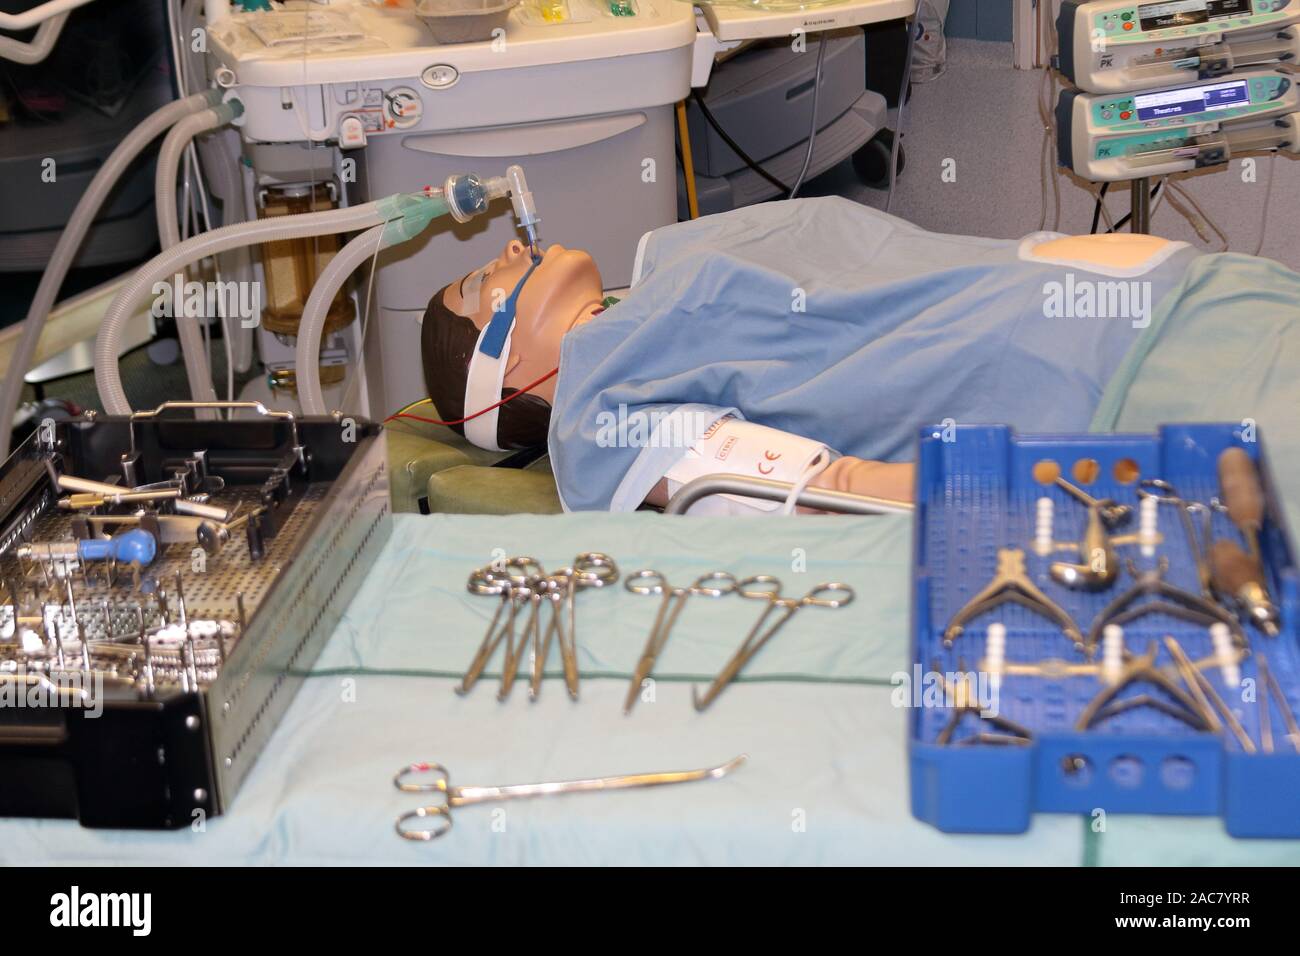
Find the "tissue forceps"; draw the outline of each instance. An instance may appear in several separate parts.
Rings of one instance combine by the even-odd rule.
[[[416,763],[408,765],[394,776],[394,785],[402,792],[432,792],[443,794],[443,802],[422,807],[402,814],[396,821],[395,829],[404,840],[429,841],[444,835],[452,828],[452,808],[486,802],[570,793],[627,789],[683,783],[724,777],[746,761],[748,755],[742,754],[720,765],[696,770],[636,774],[555,782],[493,786],[454,787],[450,785],[448,768],[436,763]],[[414,774],[435,774],[430,783],[411,783],[406,779]],[[408,821],[429,819],[433,818],[430,828],[407,828]]]
[[[808,606],[838,608],[850,604],[856,595],[851,587],[839,582],[830,582],[817,585],[800,598],[782,598],[781,593],[782,583],[771,575],[756,575],[739,582],[735,589],[744,598],[766,600],[767,606],[735,653],[702,697],[696,688],[692,690],[695,709],[700,712],[707,708],[737,675],[754,655],[802,608]],[[763,627],[771,614],[779,609],[784,612],[764,632]]]
[[[619,574],[616,562],[607,555],[597,552],[584,552],[575,558],[572,566],[560,569],[549,576],[546,594],[552,602],[552,617],[540,648],[535,647],[532,664],[532,680],[530,686],[530,698],[537,699],[545,665],[552,640],[558,638],[566,687],[571,699],[577,700],[579,695],[579,677],[576,653],[576,592],[586,588],[599,588],[617,581]]]
[[[645,646],[637,665],[624,704],[624,715],[629,714],[636,703],[642,684],[652,671],[655,661],[662,650],[688,598],[695,593],[713,598],[735,591],[738,581],[728,572],[713,572],[700,576],[691,586],[682,588],[670,585],[661,573],[653,570],[640,570],[628,576],[625,582],[626,589],[637,594],[663,596]]]

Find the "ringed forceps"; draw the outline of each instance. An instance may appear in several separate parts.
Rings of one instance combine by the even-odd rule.
[[[546,593],[552,603],[552,616],[544,637],[534,647],[530,696],[533,700],[538,696],[544,668],[553,639],[558,639],[566,687],[571,699],[577,700],[579,695],[579,677],[576,652],[576,595],[579,590],[589,588],[600,588],[617,581],[619,574],[617,563],[607,555],[597,552],[587,552],[577,555],[572,566],[555,571],[547,580],[548,586]]]
[[[693,688],[694,707],[698,711],[703,711],[713,702],[749,661],[801,608],[809,606],[832,608],[839,608],[851,603],[855,596],[852,588],[840,582],[830,582],[817,585],[800,598],[782,598],[781,593],[782,583],[771,575],[758,575],[739,581],[735,590],[744,598],[766,600],[767,606],[736,652],[703,695]],[[777,609],[784,612],[764,631],[763,626]]]
[[[682,588],[671,586],[660,572],[652,570],[641,570],[629,575],[625,582],[626,589],[636,594],[649,595],[661,595],[662,599],[645,646],[636,666],[623,708],[625,715],[630,713],[636,702],[644,680],[649,676],[688,598],[696,594],[712,597],[721,596],[736,590],[737,582],[734,576],[726,572],[713,572],[700,576],[691,586]]]
[[[627,789],[682,783],[724,777],[745,762],[747,755],[742,754],[719,766],[695,770],[636,774],[555,782],[494,786],[451,787],[447,768],[437,763],[416,763],[408,765],[395,775],[394,784],[401,792],[442,793],[444,802],[417,808],[400,815],[395,824],[396,832],[406,840],[429,841],[444,835],[452,828],[452,808],[486,802],[570,793]],[[417,774],[432,774],[434,779],[427,783],[414,783],[407,779]],[[410,821],[426,820],[431,818],[433,822],[425,827],[407,826]]]
[[[536,629],[541,594],[540,590],[544,572],[539,562],[530,557],[513,557],[499,567],[490,566],[471,572],[466,588],[473,594],[500,596],[500,601],[481,644],[456,691],[462,695],[467,694],[475,685],[500,644],[505,641],[506,657],[498,696],[502,699],[510,692],[523,648]],[[532,609],[523,635],[516,644],[515,627],[519,609],[526,602]]]

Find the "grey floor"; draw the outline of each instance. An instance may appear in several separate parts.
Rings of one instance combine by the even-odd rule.
[[[1011,44],[950,39],[947,73],[928,83],[917,86],[903,118],[907,167],[898,185],[892,212],[925,228],[942,232],[1009,238],[1019,237],[1038,229],[1044,206],[1041,161],[1043,127],[1036,107],[1044,72],[1016,71],[1012,66]],[[1254,253],[1260,240],[1269,164],[1275,167],[1263,254],[1300,270],[1300,160],[1283,155],[1257,158],[1257,182],[1243,182],[1239,160],[1225,169],[1175,177],[1228,236],[1230,252]],[[1060,224],[1054,227],[1050,195],[1047,227],[1074,234],[1089,232],[1094,200],[1079,181],[1058,170],[1061,198]],[[1202,241],[1188,221],[1166,202],[1159,205],[1152,219],[1152,233],[1187,241],[1206,251],[1222,251],[1223,242],[1211,233],[1211,242]],[[820,177],[812,191],[823,194],[838,193],[874,206],[883,206],[884,193],[858,185],[849,169],[841,167]],[[1108,206],[1115,221],[1128,212],[1128,189],[1125,184],[1108,197]],[[940,179],[945,159],[956,160],[956,182],[946,183]]]

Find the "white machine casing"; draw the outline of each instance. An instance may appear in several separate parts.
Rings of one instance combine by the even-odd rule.
[[[1119,181],[1178,173],[1225,162],[1235,153],[1272,149],[1297,150],[1296,113],[1300,111],[1300,98],[1294,78],[1281,70],[1249,70],[1226,77],[1165,89],[1126,94],[1089,94],[1065,90],[1057,104],[1059,162],[1087,180],[1096,182]],[[1199,94],[1207,105],[1224,89],[1244,84],[1250,100],[1235,100],[1205,109],[1178,113],[1177,101],[1186,95]],[[1171,103],[1163,109],[1145,103]],[[1168,115],[1152,116],[1157,111]]]
[[[209,27],[209,66],[215,81],[243,102],[244,115],[237,121],[260,188],[275,181],[257,168],[257,145],[311,142],[337,153],[335,166],[350,205],[441,182],[453,174],[501,175],[510,164],[522,165],[537,199],[542,241],[585,249],[595,258],[607,290],[628,285],[638,241],[645,232],[677,221],[674,106],[706,82],[716,54],[748,39],[824,30],[911,15],[916,0],[851,0],[801,11],[759,11],[730,6],[706,7],[698,19],[692,4],[676,0],[636,0],[636,17],[614,17],[596,0],[570,0],[571,20],[545,24],[523,6],[512,10],[503,32],[484,42],[440,44],[409,3],[384,8],[361,0],[339,0],[327,5],[288,0],[276,11],[232,14]],[[419,346],[420,325],[429,299],[439,288],[498,256],[508,241],[520,235],[508,203],[465,225],[441,219],[418,238],[381,253],[371,296],[365,348],[365,395],[360,411],[376,416],[425,393]]]
[[[314,39],[305,54],[301,40],[278,49],[267,45],[252,28],[267,14],[236,14],[213,29],[210,45],[214,76],[243,100],[242,133],[247,143],[308,141],[340,147],[345,183],[350,160],[356,160],[351,204],[442,182],[450,174],[501,175],[510,164],[522,165],[538,201],[543,241],[580,247],[593,253],[609,288],[627,284],[638,240],[645,231],[676,221],[673,104],[688,95],[696,30],[691,7],[676,0],[638,0],[638,16],[625,19],[592,13],[584,22],[536,25],[515,10],[502,37],[479,43],[439,44],[412,9],[339,2],[323,10],[352,23],[363,37],[325,48]],[[465,226],[445,219],[408,244],[384,252],[376,277],[366,349],[366,376],[371,414],[399,406],[424,393],[418,331],[429,298],[443,285],[494,258],[518,232],[508,202]]]
[[[1298,62],[1300,55],[1300,0],[1182,0],[1142,3],[1131,0],[1063,0],[1057,22],[1060,50],[1056,65],[1070,82],[1086,92],[1113,93],[1179,84],[1226,75],[1244,67]]]

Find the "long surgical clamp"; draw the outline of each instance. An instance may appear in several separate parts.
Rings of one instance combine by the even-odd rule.
[[[536,559],[525,557],[512,558],[498,566],[490,566],[471,572],[466,589],[475,594],[498,596],[500,601],[483,639],[456,692],[462,695],[467,694],[477,682],[500,644],[505,640],[507,663],[518,661],[515,640],[515,624],[520,604],[518,599],[524,591],[530,597],[532,592],[527,590],[528,583],[542,570]]]
[[[1024,551],[1020,549],[1004,548],[998,551],[998,563],[995,575],[988,585],[975,595],[952,617],[943,634],[944,647],[951,647],[955,639],[963,633],[965,624],[976,617],[1009,601],[1016,603],[1051,620],[1078,646],[1083,645],[1083,636],[1067,612],[1044,594],[1027,576],[1024,561]]]
[[[747,755],[742,754],[720,765],[696,770],[636,774],[555,782],[498,786],[452,787],[450,783],[448,770],[438,763],[416,763],[409,765],[395,775],[394,784],[398,790],[405,792],[429,792],[442,794],[444,802],[426,806],[404,813],[396,820],[395,831],[406,840],[429,841],[445,835],[452,827],[452,808],[486,802],[581,792],[605,791],[676,784],[724,777],[747,761]],[[434,779],[428,783],[413,783],[407,779],[417,774],[432,774]],[[414,820],[432,820],[429,828],[408,828],[407,823]]]
[[[740,581],[735,589],[743,598],[766,600],[766,607],[736,652],[703,695],[693,688],[694,709],[701,711],[707,708],[739,673],[752,657],[803,607],[839,608],[851,603],[855,595],[852,587],[838,582],[824,583],[816,586],[801,598],[781,598],[781,581],[769,575],[758,575]],[[767,629],[762,630],[770,615],[778,609],[783,612]]]
[[[534,655],[530,688],[530,698],[535,700],[539,693],[545,664],[552,640],[558,638],[566,687],[570,698],[577,701],[579,694],[579,675],[576,651],[576,595],[579,590],[590,588],[600,588],[617,581],[619,574],[616,562],[607,555],[595,551],[577,555],[572,566],[558,570],[547,579],[550,586],[546,593],[552,603],[551,619],[540,647]]]
[[[623,707],[624,715],[629,714],[636,703],[643,683],[650,674],[688,598],[695,594],[713,597],[721,596],[737,589],[737,582],[734,576],[726,572],[712,572],[701,576],[689,587],[681,588],[670,585],[661,573],[653,570],[640,570],[630,575],[625,582],[625,588],[633,593],[645,595],[660,595],[662,599],[645,646],[636,666]]]

